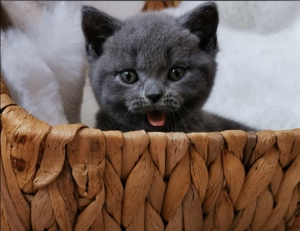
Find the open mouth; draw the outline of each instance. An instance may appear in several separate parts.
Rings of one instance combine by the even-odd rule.
[[[165,123],[166,118],[166,114],[163,112],[158,111],[154,110],[155,111],[151,111],[146,114],[147,119],[149,123],[153,126],[163,126]]]

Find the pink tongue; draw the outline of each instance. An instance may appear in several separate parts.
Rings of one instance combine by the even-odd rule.
[[[152,112],[148,112],[147,115],[148,122],[153,126],[163,126],[165,123],[165,113],[157,111],[150,111]]]

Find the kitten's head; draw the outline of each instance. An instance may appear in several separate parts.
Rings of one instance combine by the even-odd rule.
[[[86,40],[86,47],[90,64],[90,75],[91,85],[102,110],[118,121],[136,129],[144,129],[150,131],[158,130],[165,131],[172,127],[172,121],[176,121],[177,116],[180,120],[194,110],[201,108],[211,92],[214,80],[216,69],[215,57],[218,50],[216,33],[218,24],[218,13],[215,3],[205,3],[186,14],[178,18],[161,12],[143,13],[124,21],[120,21],[92,7],[84,6],[82,12],[82,27]]]

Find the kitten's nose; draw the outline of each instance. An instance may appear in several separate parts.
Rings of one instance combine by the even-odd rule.
[[[149,80],[145,87],[145,96],[153,103],[159,102],[160,97],[161,99],[164,94],[163,82],[162,84],[159,80],[154,81],[151,81]]]
[[[153,94],[148,94],[147,97],[148,98],[154,103],[156,103],[162,96],[163,95],[159,93],[155,93]]]

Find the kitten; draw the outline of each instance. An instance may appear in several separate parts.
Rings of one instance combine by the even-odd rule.
[[[218,131],[232,129],[252,130],[250,128],[238,123],[204,111],[201,108],[208,98],[213,86],[217,65],[215,60],[218,49],[217,40],[218,12],[215,3],[204,3],[193,10],[178,18],[167,14],[155,12],[141,14],[124,21],[120,21],[92,7],[84,6],[82,10],[82,27],[86,42],[86,46],[90,67],[90,79],[93,90],[101,109],[97,115],[97,128],[104,130],[119,130],[124,132],[138,130],[170,132],[170,131],[185,132]]]

